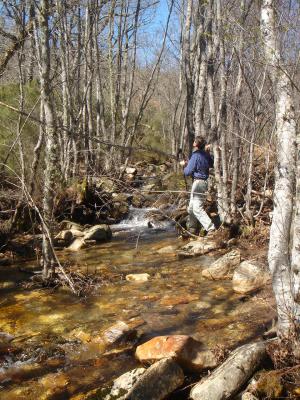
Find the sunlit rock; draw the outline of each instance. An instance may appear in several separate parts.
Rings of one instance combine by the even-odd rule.
[[[175,390],[183,384],[184,380],[184,373],[177,363],[172,359],[164,359],[154,364],[140,377],[132,388],[124,397],[124,400],[139,400],[143,399],[152,400],[163,400]]]
[[[135,338],[137,333],[135,329],[133,329],[123,321],[118,321],[118,322],[106,330],[103,334],[104,341],[108,344],[115,344],[126,341],[131,340]]]
[[[200,371],[204,369],[216,367],[217,361],[215,355],[210,351],[204,349],[202,344],[191,337],[186,335],[173,335],[171,336],[162,336],[156,337],[145,343],[137,347],[136,352],[137,359],[142,362],[151,362],[151,363],[164,358],[173,358],[184,368],[194,371]]]
[[[233,286],[233,290],[238,293],[249,293],[258,289],[266,285],[270,280],[270,275],[264,266],[260,264],[255,261],[244,261],[237,267],[234,273],[232,282]]]
[[[149,280],[150,279],[150,275],[147,273],[141,273],[139,274],[130,274],[126,275],[126,280],[128,281],[141,282],[145,282]]]
[[[124,395],[127,394],[141,376],[145,373],[146,369],[144,368],[138,368],[133,370],[132,370],[122,375],[114,381],[112,385],[109,389],[109,393],[108,394],[104,393],[108,390],[106,389],[102,390],[104,400],[112,400],[124,398]]]
[[[197,256],[206,254],[213,250],[214,250],[220,247],[219,246],[215,241],[204,238],[199,238],[199,240],[190,241],[189,243],[179,249],[177,253],[178,257],[181,258]]]
[[[235,269],[240,263],[240,252],[237,250],[233,250],[226,254],[217,260],[210,266],[202,271],[202,276],[208,279],[214,280],[223,279],[227,279],[232,278]]]
[[[109,225],[101,224],[102,225],[97,225],[93,226],[85,231],[84,234],[84,240],[85,240],[106,241],[111,239],[112,235],[111,229],[110,229]]]
[[[137,169],[133,167],[126,167],[125,172],[126,174],[133,175],[137,173]]]

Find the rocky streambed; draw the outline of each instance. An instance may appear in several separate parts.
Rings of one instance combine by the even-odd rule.
[[[123,231],[122,235],[113,235],[112,241],[74,252],[60,251],[59,258],[68,260],[79,271],[114,277],[97,289],[94,295],[84,299],[76,297],[67,290],[39,289],[27,289],[20,286],[29,272],[35,272],[35,262],[1,267],[0,336],[0,355],[1,359],[0,378],[0,399],[77,399],[106,398],[99,389],[105,388],[112,380],[129,371],[154,361],[143,355],[136,357],[136,348],[158,337],[170,337],[169,341],[187,343],[193,358],[198,351],[205,353],[210,363],[205,368],[212,368],[218,361],[220,354],[260,336],[274,316],[271,306],[272,300],[269,287],[257,288],[253,295],[234,292],[231,280],[208,279],[206,272],[221,254],[208,252],[199,244],[183,243],[172,230],[155,229],[143,226],[140,230]],[[168,362],[158,367],[165,375],[174,370],[181,386],[189,373],[182,374]],[[173,398],[186,398],[186,392],[175,392]],[[220,273],[220,265],[215,264],[211,274]],[[199,368],[192,367],[192,374],[200,374]],[[226,278],[234,272],[229,268],[225,274]],[[236,263],[236,253],[228,257]],[[155,359],[169,357],[169,353]]]

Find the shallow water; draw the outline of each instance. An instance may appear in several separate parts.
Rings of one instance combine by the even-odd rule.
[[[256,305],[254,318],[242,297],[233,293],[230,281],[219,282],[203,280],[200,271],[214,260],[210,257],[205,256],[181,260],[176,259],[175,251],[183,242],[171,231],[143,229],[138,233],[124,232],[110,242],[70,254],[65,251],[59,254],[61,259],[66,259],[84,272],[117,276],[115,281],[99,288],[94,296],[81,300],[65,290],[25,290],[13,285],[29,277],[26,273],[17,271],[20,266],[0,267],[1,282],[7,282],[1,290],[0,313],[0,330],[14,336],[14,340],[9,343],[11,354],[2,356],[0,399],[80,399],[79,394],[98,386],[136,366],[133,351],[136,345],[154,336],[170,334],[188,334],[203,342],[205,348],[220,345],[231,346],[256,336],[262,329],[262,323],[271,318],[269,308],[260,298]],[[103,340],[103,332],[117,322],[122,320],[138,330],[137,342],[109,349]],[[150,281],[143,283],[128,282],[124,278],[128,273],[150,273]],[[34,262],[21,265],[26,269],[35,269]],[[249,307],[255,299],[248,301]],[[168,247],[163,253],[159,250]]]

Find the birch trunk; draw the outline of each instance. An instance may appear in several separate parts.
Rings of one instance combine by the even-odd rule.
[[[264,41],[264,47],[266,60],[269,67],[270,76],[274,86],[276,101],[276,124],[277,162],[275,173],[274,204],[273,218],[271,228],[268,258],[270,271],[272,275],[272,282],[277,304],[278,318],[278,334],[287,335],[293,329],[295,317],[299,315],[299,310],[298,297],[294,298],[293,277],[291,272],[290,253],[290,237],[293,209],[293,197],[295,193],[296,126],[291,84],[287,76],[284,72],[276,38],[276,21],[274,5],[274,0],[264,0],[261,9],[261,28]],[[297,261],[299,249],[293,252],[293,262]],[[296,232],[300,226],[295,226]],[[297,213],[296,223],[299,217]],[[296,236],[296,241],[300,239]]]

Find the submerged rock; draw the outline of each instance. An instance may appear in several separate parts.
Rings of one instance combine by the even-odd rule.
[[[150,275],[147,273],[141,273],[139,274],[130,274],[126,275],[126,280],[128,281],[141,282],[145,282],[149,280],[150,279]]]
[[[264,266],[260,264],[255,261],[243,261],[236,269],[234,273],[232,282],[233,284],[233,290],[238,293],[242,293],[244,294],[249,293],[258,289],[266,285],[270,280],[270,275]]]
[[[200,371],[209,368],[214,368],[217,364],[217,360],[215,356],[211,351],[203,349],[203,345],[189,336],[185,335],[174,335],[170,336],[162,336],[156,337],[145,343],[137,347],[136,354],[137,359],[141,362],[154,362],[166,358],[172,358],[177,361],[180,366],[189,370],[196,371]]]
[[[233,250],[226,254],[217,260],[210,266],[202,271],[202,276],[208,279],[215,280],[232,278],[235,269],[240,263],[240,252],[237,250]]]

